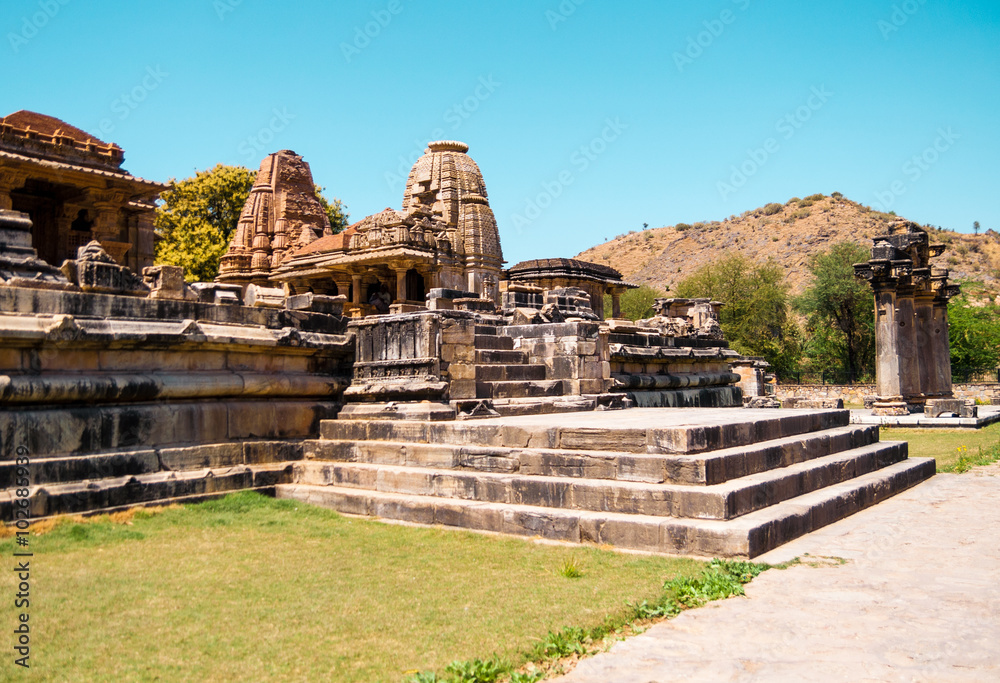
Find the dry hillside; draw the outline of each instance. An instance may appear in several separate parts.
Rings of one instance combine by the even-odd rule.
[[[872,237],[885,233],[889,223],[898,217],[876,211],[834,193],[833,196],[813,195],[804,199],[794,198],[783,204],[772,204],[723,220],[634,231],[582,252],[577,258],[611,266],[623,273],[625,280],[666,290],[724,252],[737,250],[761,261],[772,258],[785,269],[792,293],[796,294],[809,284],[810,273],[808,267],[810,256],[839,241],[852,240],[870,247]],[[951,270],[953,280],[972,280],[982,282],[985,290],[996,296],[1000,293],[1000,234],[989,230],[978,235],[951,232],[925,225],[933,243],[946,243],[947,249],[933,264]]]

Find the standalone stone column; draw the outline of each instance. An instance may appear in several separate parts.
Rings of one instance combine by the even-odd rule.
[[[898,363],[900,375],[900,390],[902,397],[911,411],[922,410],[925,399],[921,391],[920,355],[916,330],[915,293],[916,288],[909,277],[901,278],[896,292],[897,352],[899,356]]]
[[[878,281],[871,284],[875,288],[876,380],[877,399],[874,408],[875,413],[881,415],[907,415],[909,411],[903,396],[903,373],[900,367],[898,310],[897,306],[895,281]]]
[[[914,296],[916,339],[919,364],[919,388],[925,399],[938,398],[942,397],[938,373],[939,365],[936,361],[938,350],[936,346],[934,312],[933,308],[935,295],[928,281],[924,281],[918,286]]]
[[[952,396],[947,321],[947,300],[958,288],[947,284],[948,270],[930,268],[930,259],[943,252],[943,245],[930,245],[926,231],[911,222],[901,221],[890,225],[889,234],[875,238],[871,260],[854,266],[856,276],[869,280],[875,295],[876,317],[876,381],[878,394],[873,411],[876,415],[898,415],[923,408],[930,412],[939,412],[940,400]]]
[[[943,276],[935,275],[937,296],[933,299],[932,314],[933,324],[931,342],[936,360],[934,376],[938,395],[942,398],[954,398],[950,360],[950,347],[948,313],[948,306],[950,298],[959,294],[960,290],[958,286],[947,284],[947,270]]]

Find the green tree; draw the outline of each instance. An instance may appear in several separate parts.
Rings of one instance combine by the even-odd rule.
[[[988,301],[988,297],[982,298],[983,288],[975,283],[963,283],[963,293],[949,301],[949,337],[951,361],[953,371],[997,367],[1000,363],[1000,306]]]
[[[974,221],[973,226],[974,232],[977,237],[980,229],[980,224],[978,221]]]
[[[869,259],[869,251],[860,244],[845,241],[836,244],[811,258],[810,268],[813,278],[812,284],[794,303],[796,310],[807,318],[805,354],[813,370],[828,371],[846,370],[852,378],[871,377],[874,373],[875,350],[874,319],[874,298],[869,284],[855,277],[853,265]]]
[[[663,298],[668,295],[661,290],[653,288],[647,285],[643,285],[635,289],[628,289],[621,297],[620,302],[621,314],[623,318],[631,320],[638,320],[653,317],[655,313],[653,306],[656,298]],[[611,317],[612,311],[612,299],[610,295],[604,295],[604,309],[605,317]]]
[[[707,297],[724,303],[720,316],[720,322],[724,335],[734,349],[745,355],[760,356],[770,363],[778,376],[786,376],[797,368],[800,352],[800,335],[797,324],[789,317],[788,287],[781,268],[772,261],[756,262],[739,253],[731,252],[712,263],[705,265],[677,284],[674,291],[676,296],[686,298]]]
[[[226,251],[256,177],[256,172],[243,167],[220,164],[209,170],[196,172],[195,176],[182,180],[171,179],[170,188],[161,194],[162,205],[158,206],[154,225],[158,240],[156,247],[156,263],[184,266],[187,281],[211,281],[218,273],[220,259]],[[339,232],[347,223],[347,213],[339,198],[329,201],[320,194],[322,188],[317,187],[317,195],[329,218],[334,232]]]

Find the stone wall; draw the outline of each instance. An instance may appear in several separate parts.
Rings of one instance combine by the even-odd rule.
[[[607,331],[597,322],[567,322],[546,324],[506,326],[502,330],[502,335],[515,338],[515,348],[528,353],[529,363],[546,365],[546,378],[562,380],[564,395],[601,394],[609,390],[611,374],[608,352],[609,347]]]
[[[842,399],[847,404],[862,404],[866,397],[874,398],[877,394],[875,385],[869,384],[839,385],[812,385],[778,384],[776,391],[778,400],[793,397],[813,399]],[[956,398],[990,400],[993,394],[1000,391],[1000,384],[995,383],[973,383],[953,384],[953,390]]]
[[[4,287],[0,291],[0,459],[9,460],[18,448],[27,448],[35,458],[83,455],[130,448],[195,447],[257,439],[303,438],[318,433],[319,420],[336,415],[354,356],[351,342],[343,332],[347,322],[338,317],[305,312],[125,296]]]

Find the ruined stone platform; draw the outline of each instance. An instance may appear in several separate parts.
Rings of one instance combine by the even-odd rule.
[[[293,466],[293,483],[276,485],[276,494],[359,515],[575,542],[608,544],[628,549],[679,554],[753,557],[867,507],[934,475],[934,459],[908,459],[906,443],[880,443],[877,427],[849,425],[849,410],[650,409],[510,417],[453,422],[326,420],[321,425],[321,438],[304,442],[303,460]]]
[[[872,414],[872,410],[851,410],[851,423],[862,425],[886,425],[907,428],[928,428],[947,429],[951,428],[972,429],[980,429],[1000,421],[1000,406],[978,406],[978,417],[942,417],[930,418],[921,413],[899,416],[879,416]]]

